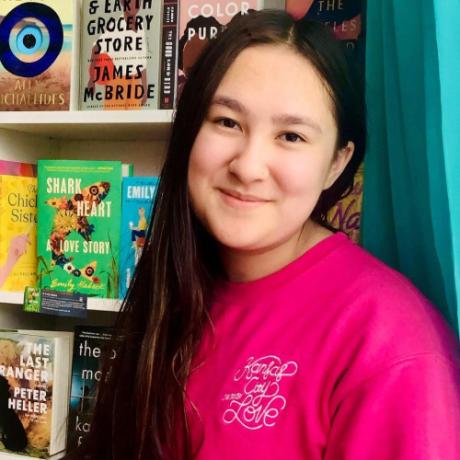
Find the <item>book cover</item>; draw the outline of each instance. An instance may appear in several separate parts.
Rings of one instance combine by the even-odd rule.
[[[5,175],[0,175],[0,291],[23,292],[26,286],[36,286],[36,246],[37,224],[37,181],[36,177]],[[24,164],[17,163],[15,169],[18,173],[30,169]],[[5,169],[5,162],[1,163],[0,168]]]
[[[234,1],[220,0],[207,0],[205,3],[198,0],[180,0],[179,28],[179,44],[177,86],[178,86],[177,93],[180,95],[188,74],[201,53],[210,41],[216,38],[225,28],[235,16],[247,14],[252,10],[260,10],[265,8],[276,9],[285,9],[285,0],[238,0]]]
[[[355,176],[353,190],[347,197],[339,201],[328,213],[328,223],[335,228],[344,232],[353,240],[358,243],[360,242],[360,229],[363,193],[363,171],[364,167],[362,163]]]
[[[120,236],[122,164],[116,161],[38,160],[38,167],[38,283],[39,287],[69,292],[76,292],[90,296],[113,298],[118,297],[119,283],[119,244]]]
[[[32,2],[24,0],[0,0],[0,110],[11,111],[69,110],[70,100],[73,37],[75,18],[75,2],[56,0],[36,0]]]
[[[106,351],[110,352],[109,358],[114,358],[114,351],[109,349],[111,338],[111,332],[110,328],[100,327],[79,326],[75,328],[73,354],[71,380],[71,388],[69,404],[69,418],[67,442],[67,449],[70,451],[80,446],[84,438],[90,429],[91,423],[91,419],[94,408],[95,400],[97,394],[98,384],[101,379],[101,374],[103,361]]]
[[[125,296],[133,277],[135,268],[143,249],[147,230],[150,221],[153,204],[159,181],[159,177],[124,177],[122,185],[122,218],[120,252],[120,290],[119,297],[123,299]]]
[[[359,66],[361,66],[364,73],[364,37],[362,24],[363,8],[363,0],[286,0],[286,11],[296,20],[306,19],[323,23],[330,27],[337,39],[341,40],[345,48],[351,51]]]
[[[160,109],[171,109],[174,107],[177,81],[177,70],[178,44],[178,30],[179,0],[164,0],[163,4],[162,27],[161,58],[160,103]]]
[[[82,7],[80,78],[80,109],[85,110],[124,110],[157,109],[159,105],[161,23],[161,2],[157,0],[122,0],[118,1],[104,0],[83,0]]]
[[[0,452],[12,452],[32,457],[45,458],[65,448],[66,434],[66,422],[68,411],[69,383],[72,333],[46,331],[0,330],[0,433]]]

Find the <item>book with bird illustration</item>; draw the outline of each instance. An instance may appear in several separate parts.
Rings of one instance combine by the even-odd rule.
[[[38,264],[37,274],[39,287],[68,292],[76,292],[88,295],[109,298],[118,298],[119,280],[119,246],[120,236],[122,163],[115,161],[43,160],[38,160],[38,244],[37,248]]]

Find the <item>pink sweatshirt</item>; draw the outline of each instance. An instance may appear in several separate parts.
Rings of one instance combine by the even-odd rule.
[[[218,288],[216,301],[211,310],[214,331],[207,329],[195,358],[187,389],[191,407],[190,416],[193,446],[198,460],[460,460],[460,364],[458,342],[440,315],[404,277],[386,266],[349,240],[343,233],[337,233],[321,242],[298,259],[279,271],[256,281],[244,283],[226,283]]]

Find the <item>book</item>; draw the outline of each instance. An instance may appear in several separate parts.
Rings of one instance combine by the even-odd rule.
[[[327,25],[332,31],[337,39],[339,39],[345,48],[350,51],[357,63],[361,68],[364,73],[364,37],[362,24],[363,8],[363,0],[358,0],[286,0],[286,11],[296,20],[306,19],[323,23]]]
[[[160,109],[170,109],[174,108],[177,80],[177,73],[178,41],[178,27],[179,5],[179,0],[163,0],[162,27],[161,55],[160,96]]]
[[[362,163],[355,176],[353,189],[349,195],[341,200],[328,211],[328,223],[335,228],[344,232],[353,240],[358,243],[360,242],[360,228],[362,207],[363,191],[363,171],[364,167]]]
[[[110,346],[112,336],[111,329],[106,327],[86,326],[76,326],[74,333],[74,340],[71,379],[71,387],[69,403],[69,417],[67,441],[67,449],[71,451],[80,446],[84,438],[89,431],[97,393],[99,381],[101,380],[103,359],[106,352],[110,353],[109,358],[115,358],[115,351]]]
[[[51,110],[56,111],[69,110],[71,95],[71,71],[73,63],[74,31],[76,15],[76,3],[60,0],[12,1],[1,0],[0,5],[0,111],[30,111]]]
[[[36,246],[37,224],[37,177],[19,175],[23,172],[33,174],[34,166],[23,163],[0,162],[0,171],[16,172],[17,176],[0,174],[0,291],[23,292],[27,286],[36,286]]]
[[[122,218],[120,250],[120,288],[119,297],[123,299],[127,292],[131,283],[137,263],[143,250],[146,234],[159,181],[159,177],[124,177],[122,184]]]
[[[82,5],[81,51],[80,70],[80,90],[79,101],[81,110],[124,110],[157,109],[159,105],[160,48],[162,18],[161,13],[161,2],[157,0],[135,0],[131,1],[83,0]]]
[[[117,161],[40,160],[38,164],[38,244],[37,248],[38,264],[38,287],[60,291],[73,292],[94,296],[109,298],[118,298],[119,282],[119,246],[120,236],[122,164]]]
[[[179,96],[184,84],[191,69],[208,43],[219,35],[231,21],[235,16],[247,14],[252,10],[271,9],[285,9],[285,0],[237,0],[233,1],[221,0],[207,0],[205,3],[198,0],[180,0],[179,31],[178,71],[177,78],[177,92]]]
[[[0,330],[0,433],[0,452],[12,452],[39,458],[45,458],[65,449],[68,408],[72,333],[49,331],[17,330]]]
[[[20,176],[29,177],[37,177],[36,165],[34,164],[21,162],[4,160],[0,160],[0,175]]]

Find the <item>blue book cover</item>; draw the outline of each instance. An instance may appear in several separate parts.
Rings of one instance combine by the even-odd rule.
[[[120,290],[119,294],[120,298],[124,298],[126,294],[134,274],[135,267],[144,247],[145,237],[150,219],[154,201],[159,181],[159,177],[134,177],[124,177],[122,185],[122,216],[120,264]]]

